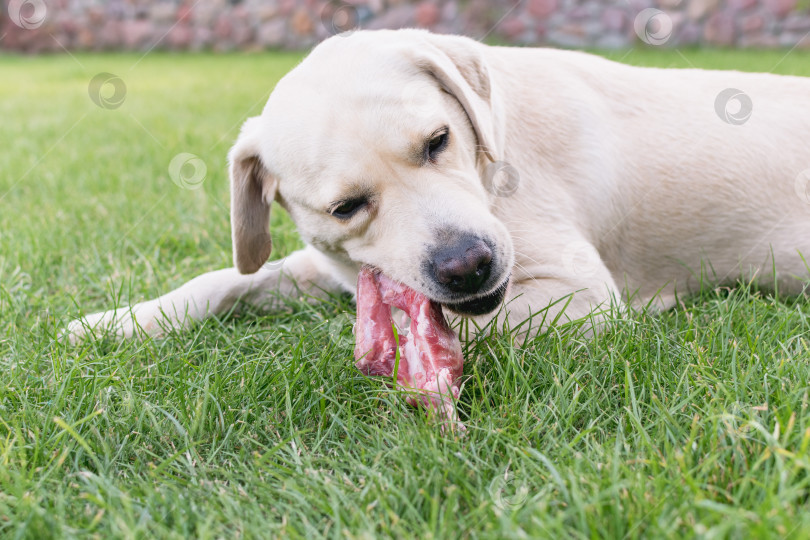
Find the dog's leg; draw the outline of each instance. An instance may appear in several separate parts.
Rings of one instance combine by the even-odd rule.
[[[526,282],[515,285],[507,300],[505,311],[510,327],[516,329],[519,336],[530,337],[540,332],[545,332],[549,327],[576,321],[582,321],[581,331],[587,335],[599,331],[606,311],[613,307],[621,309],[623,305],[619,293],[611,283],[576,283],[558,282],[551,285],[543,279],[532,282]],[[498,322],[503,322],[503,316]]]
[[[583,321],[580,330],[587,336],[599,331],[606,311],[612,307],[622,311],[624,307],[621,294],[608,270],[600,261],[598,267],[590,265],[586,276],[573,276],[565,269],[540,272],[533,277],[520,276],[511,283],[502,309],[495,313],[474,318],[475,326],[482,328],[495,318],[493,331],[499,332],[512,330],[521,341],[556,326],[574,321]]]
[[[174,290],[156,299],[119,309],[87,315],[70,323],[65,334],[73,342],[87,333],[100,333],[109,332],[126,339],[136,334],[139,328],[147,335],[158,336],[169,330],[183,328],[192,322],[201,320],[209,316],[227,313],[239,300],[258,307],[272,309],[279,298],[305,295],[315,297],[323,297],[330,293],[345,290],[336,278],[340,271],[330,259],[310,246],[286,257],[282,263],[273,268],[262,268],[254,274],[242,275],[234,267],[202,274]]]

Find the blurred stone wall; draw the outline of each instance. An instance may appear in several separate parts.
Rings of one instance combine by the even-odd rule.
[[[419,27],[447,33],[458,33],[498,43],[571,47],[622,48],[644,43],[657,46],[794,47],[810,48],[810,0],[435,0],[348,0],[344,1],[302,0],[8,0],[0,3],[0,49],[34,53],[67,50],[254,50],[270,48],[300,49],[309,47],[331,35],[358,28],[386,28]]]

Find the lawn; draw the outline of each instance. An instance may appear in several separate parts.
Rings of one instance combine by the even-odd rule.
[[[635,313],[590,342],[555,331],[519,347],[503,336],[469,344],[460,411],[469,429],[466,438],[447,435],[380,381],[365,378],[353,369],[351,325],[354,308],[347,297],[277,314],[237,313],[158,340],[89,339],[73,347],[56,339],[60,328],[80,314],[157,296],[201,272],[231,265],[225,157],[243,119],[259,113],[273,84],[300,60],[301,54],[97,55],[0,58],[0,538],[79,537],[397,537],[568,538],[706,537],[807,538],[810,534],[810,397],[810,300],[771,297],[743,284],[734,290],[709,289],[665,314]],[[695,66],[810,75],[809,52],[638,51],[607,55],[628,63],[669,67]],[[126,85],[125,98],[118,108],[100,108],[88,95],[89,80],[102,71],[117,75]],[[171,180],[168,165],[180,152],[198,155],[208,172],[196,190]],[[300,246],[291,223],[281,210],[273,213],[274,258]],[[104,95],[111,107],[120,96]]]

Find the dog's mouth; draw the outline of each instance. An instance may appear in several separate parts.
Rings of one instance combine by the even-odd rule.
[[[491,292],[482,296],[459,302],[442,302],[442,307],[462,316],[472,316],[483,315],[492,312],[502,303],[508,288],[510,276],[507,276],[505,280]]]

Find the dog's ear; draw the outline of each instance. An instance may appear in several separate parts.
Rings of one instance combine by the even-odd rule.
[[[474,40],[458,36],[426,34],[429,45],[421,54],[417,53],[417,65],[434,77],[445,90],[456,98],[464,110],[470,121],[478,141],[479,149],[490,161],[495,162],[501,154],[502,143],[497,129],[496,112],[497,101],[488,68],[481,52],[482,45]]]
[[[277,180],[267,171],[259,155],[260,132],[259,127],[259,117],[253,117],[246,121],[236,142],[229,153],[229,167],[231,190],[231,221],[234,265],[243,274],[254,273],[265,263],[271,252],[272,246],[269,227],[270,206],[275,197]]]

